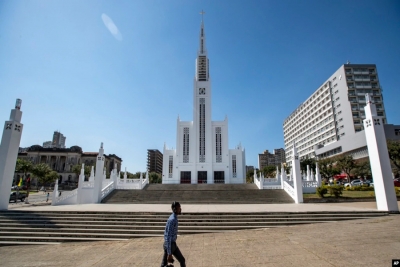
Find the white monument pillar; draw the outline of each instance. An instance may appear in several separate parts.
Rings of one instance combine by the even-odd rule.
[[[293,148],[293,157],[292,161],[293,177],[294,192],[295,198],[295,202],[296,204],[301,203],[303,203],[303,197],[302,178],[300,169],[300,165],[299,158],[297,152],[297,150],[294,143]]]
[[[91,166],[91,171],[89,179],[89,182],[94,181],[94,166]],[[82,165],[84,165],[83,163]]]
[[[127,169],[125,166],[124,178],[123,176],[124,182],[125,185],[127,181]]]
[[[368,94],[366,94],[366,102],[365,111],[366,119],[363,120],[367,144],[369,157],[371,164],[371,169],[374,182],[374,188],[377,204],[377,208],[378,210],[398,212],[399,211],[396,194],[395,195],[394,184],[392,179],[391,170],[390,159],[389,159],[383,122],[381,117],[377,116],[376,107],[372,100],[372,97]]]
[[[16,100],[15,108],[11,110],[10,118],[9,121],[6,121],[3,129],[3,133],[0,146],[0,210],[4,210],[8,209],[9,201],[9,197],[10,193],[18,155],[19,146],[23,128],[23,124],[20,123],[22,115],[22,113],[20,110],[22,101],[19,99]]]
[[[94,194],[93,199],[94,203],[100,203],[101,197],[101,192],[102,188],[104,163],[105,162],[103,144],[102,142],[100,147],[96,162],[95,178],[94,183]]]
[[[59,195],[58,186],[58,179],[56,179],[53,191],[52,200],[51,206],[52,204],[52,206],[56,205],[56,199],[57,199]]]
[[[315,179],[319,187],[320,185],[321,187],[321,175],[319,169],[318,162],[316,162],[316,170]]]
[[[311,166],[307,165],[307,169],[306,174],[307,175],[306,178],[307,181],[311,181],[310,172],[310,167]]]
[[[82,190],[85,177],[84,172],[84,164],[82,163],[81,173],[80,174],[78,178],[78,182],[77,197],[77,204],[82,204],[82,196],[83,190]],[[93,165],[92,167],[92,172],[93,170]]]
[[[284,181],[286,181],[286,172],[284,168],[283,164],[281,164],[281,173],[280,178],[281,176],[281,182],[280,180],[281,184],[281,189],[285,188],[284,187]]]

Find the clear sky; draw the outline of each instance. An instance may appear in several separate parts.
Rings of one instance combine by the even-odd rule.
[[[59,130],[67,137],[66,146],[80,145],[86,153],[98,151],[100,143],[104,142],[105,153],[118,155],[130,172],[146,171],[147,149],[159,149],[162,153],[164,141],[170,147],[176,147],[176,121],[178,114],[183,121],[192,121],[192,93],[201,17],[198,13],[203,9],[212,84],[212,120],[223,120],[226,114],[229,119],[229,147],[234,148],[240,141],[246,150],[247,165],[257,165],[257,153],[284,146],[282,125],[285,118],[347,60],[353,63],[376,63],[383,92],[388,123],[400,124],[400,1],[345,0],[341,1],[315,0],[217,0],[126,0],[110,1],[96,0],[40,1],[0,0],[0,120],[7,120],[17,98],[21,98],[24,129],[20,146],[25,147],[51,140],[54,131]]]

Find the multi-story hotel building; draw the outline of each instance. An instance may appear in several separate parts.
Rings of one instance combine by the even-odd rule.
[[[386,125],[387,121],[383,101],[382,89],[379,81],[376,64],[348,64],[342,66],[335,72],[305,101],[298,106],[284,121],[283,125],[286,159],[289,163],[292,158],[291,149],[295,142],[300,158],[311,157],[329,157],[341,153],[347,153],[352,154],[354,158],[360,158],[367,157],[368,153],[363,126],[363,119],[365,119],[364,106],[366,105],[365,94],[370,93],[377,108],[377,115],[382,117],[383,121]]]
[[[163,162],[163,155],[159,150],[155,149],[148,149],[147,152],[147,171],[149,172],[153,172],[157,173],[162,174]]]
[[[261,170],[265,167],[270,166],[281,166],[281,163],[285,163],[285,151],[283,148],[275,149],[273,153],[271,153],[267,150],[266,149],[262,154],[258,154],[258,166],[259,170]]]

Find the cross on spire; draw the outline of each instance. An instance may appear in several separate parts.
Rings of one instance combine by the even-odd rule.
[[[204,14],[207,13],[202,10],[199,14],[201,14],[202,18],[202,23],[203,21]]]

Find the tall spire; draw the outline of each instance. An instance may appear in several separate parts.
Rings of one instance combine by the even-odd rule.
[[[199,81],[208,81],[209,79],[209,64],[207,56],[206,41],[205,33],[204,28],[204,24],[203,17],[205,13],[204,11],[199,12],[202,16],[201,26],[199,40],[199,48],[196,63],[196,80]]]
[[[200,55],[205,55],[207,54],[205,38],[204,23],[204,16],[205,12],[203,11],[200,12],[200,13],[202,17],[201,25],[200,36],[199,52],[197,53]]]

